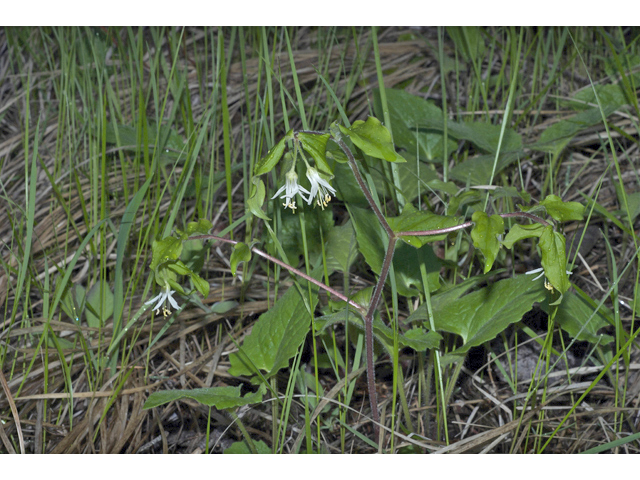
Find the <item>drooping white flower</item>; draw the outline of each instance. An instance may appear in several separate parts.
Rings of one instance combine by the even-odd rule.
[[[327,207],[328,203],[331,199],[331,195],[335,195],[336,191],[328,182],[321,177],[316,169],[310,166],[307,170],[306,174],[311,184],[311,188],[308,201],[309,206],[315,196],[317,205],[323,208]]]
[[[163,317],[165,317],[171,314],[171,310],[168,309],[165,304],[168,301],[171,307],[175,310],[179,310],[179,306],[175,299],[171,295],[176,292],[174,290],[170,290],[168,285],[165,285],[165,287],[160,294],[145,303],[147,305],[157,301],[157,302],[152,309],[156,311],[156,315],[158,315],[162,306]]]
[[[534,281],[544,276],[544,268],[541,267],[536,269],[525,272],[525,275],[533,275],[531,274],[541,273],[532,280]],[[553,291],[553,286],[550,284],[545,275],[545,281],[544,285],[547,290]],[[567,271],[566,272],[567,275],[572,275],[573,272]]]
[[[308,198],[305,198],[304,194],[309,195],[311,193],[297,183],[298,177],[294,170],[291,170],[285,175],[286,179],[285,185],[280,188],[272,198],[273,200],[280,195],[283,191],[286,193],[279,198],[285,198],[285,203],[282,204],[285,208],[291,208],[295,213],[296,205],[293,199],[297,193],[304,201],[308,201]]]

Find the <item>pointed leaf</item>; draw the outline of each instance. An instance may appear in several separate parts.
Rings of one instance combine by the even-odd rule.
[[[550,284],[563,295],[569,288],[570,284],[566,270],[566,238],[561,234],[554,231],[552,226],[547,226],[540,237],[539,244],[541,255],[541,263],[544,269],[545,274]]]
[[[305,297],[301,295],[300,291],[296,286],[292,286],[268,311],[261,315],[250,333],[245,339],[239,351],[230,355],[231,366],[228,371],[233,376],[246,375],[253,375],[258,373],[256,369],[263,371],[266,379],[273,376],[282,368],[287,366],[289,361],[296,353],[307,335],[313,311],[317,302],[317,288],[313,287],[313,300],[310,312],[307,306],[308,298],[307,290],[303,289]]]
[[[203,405],[220,409],[230,409],[245,405],[260,403],[267,388],[263,385],[254,393],[248,393],[243,397],[241,397],[241,386],[233,387],[234,386],[204,388],[200,388],[189,390],[168,390],[155,392],[151,394],[144,404],[143,409],[150,409],[179,399],[188,398],[195,400]]]
[[[532,282],[530,277],[526,275],[521,275],[500,281],[469,294],[455,301],[446,303],[434,311],[435,326],[437,331],[446,331],[460,335],[465,343],[453,353],[457,355],[464,353],[470,348],[481,344],[494,338],[510,324],[520,321],[523,315],[530,310],[535,302],[539,302],[547,298],[548,294],[541,282]]]
[[[390,227],[396,233],[414,231],[422,231],[442,229],[458,225],[460,222],[457,218],[448,216],[443,216],[424,211],[419,211],[411,204],[407,204],[403,210],[401,216],[387,218]],[[423,236],[401,236],[402,240],[408,244],[416,248],[420,248],[427,243],[442,240],[448,235],[444,234]]]
[[[599,330],[611,324],[602,313],[605,309],[603,306],[599,311],[594,313],[594,308],[589,302],[580,296],[572,292],[567,292],[564,296],[563,300],[556,312],[555,322],[573,338],[579,341],[586,341],[603,345],[610,343],[614,340],[611,336],[598,333]],[[549,313],[549,309],[547,304],[543,303],[542,308]]]
[[[541,236],[545,229],[544,225],[537,223],[536,224],[526,225],[515,224],[509,231],[502,243],[505,247],[511,249],[514,243],[523,239]]]
[[[229,447],[224,450],[223,454],[250,454],[252,453],[248,446],[246,442],[242,441],[232,443]],[[255,447],[258,454],[269,454],[273,453],[272,451],[264,441],[260,440],[256,441],[253,441]]]
[[[339,128],[342,133],[350,137],[352,142],[366,154],[376,158],[383,159],[390,162],[406,162],[404,158],[397,154],[393,145],[390,132],[382,124],[379,120],[374,117],[368,117],[367,121],[358,120],[348,129],[340,125]]]
[[[150,267],[156,274],[160,266],[168,262],[177,260],[182,252],[183,245],[182,240],[172,237],[168,237],[159,241],[154,240],[152,243],[152,259]]]
[[[114,297],[113,293],[108,285],[99,280],[89,289],[86,298],[85,317],[90,327],[99,328],[103,326],[108,318],[113,314],[114,306]]]
[[[291,129],[285,137],[284,137],[268,151],[266,155],[259,160],[254,169],[254,174],[257,176],[267,173],[275,167],[280,160],[284,153],[285,147],[285,143],[288,137],[292,136],[293,132]]]
[[[486,213],[479,211],[475,211],[472,217],[472,221],[476,223],[471,232],[471,236],[473,240],[474,246],[480,250],[485,258],[484,273],[487,273],[491,268],[500,249],[500,243],[498,236],[504,234],[504,220],[498,215],[493,215],[489,218]]]
[[[254,215],[264,220],[269,221],[271,220],[265,213],[262,209],[264,202],[266,194],[265,184],[261,179],[254,177],[252,181],[253,185],[251,188],[251,194],[249,199],[247,203],[248,210]]]
[[[329,133],[320,135],[302,132],[298,132],[296,136],[300,142],[304,150],[308,152],[315,160],[317,169],[326,175],[333,176],[333,173],[326,159],[326,153],[327,143],[330,137]]]
[[[232,275],[236,276],[237,265],[241,262],[248,262],[251,258],[251,250],[245,243],[240,242],[235,245],[230,258],[230,267]]]
[[[577,221],[581,221],[584,216],[584,211],[585,207],[581,204],[577,202],[565,202],[555,195],[548,195],[539,205],[544,206],[548,214],[558,222]]]

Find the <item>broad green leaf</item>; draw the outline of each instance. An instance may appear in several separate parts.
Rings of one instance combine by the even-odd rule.
[[[515,224],[509,231],[502,243],[505,247],[511,249],[516,242],[527,238],[540,237],[545,229],[544,225],[537,223],[536,224],[526,225]]]
[[[207,249],[204,248],[203,240],[198,239],[191,240],[187,240],[183,242],[183,248],[179,259],[191,270],[199,273],[204,265],[207,254]]]
[[[247,206],[249,211],[254,215],[264,220],[269,221],[271,220],[262,209],[266,195],[266,191],[264,183],[261,179],[254,177],[252,183],[253,181],[253,186],[251,188],[251,193],[250,197],[247,202]]]
[[[541,282],[533,282],[528,275],[520,275],[513,278],[505,279],[464,296],[454,301],[444,303],[434,311],[435,326],[437,331],[447,331],[461,336],[463,340],[463,345],[452,353],[456,355],[463,354],[472,347],[480,345],[494,338],[510,324],[520,321],[523,315],[531,309],[534,303],[542,301],[548,297],[548,293]]]
[[[595,97],[594,88],[603,107],[607,107],[616,110],[628,103],[627,99],[621,84],[610,84],[606,85],[598,85],[578,91],[568,103],[573,109],[582,110],[597,107],[598,103]]]
[[[321,135],[302,132],[298,132],[296,135],[303,149],[309,153],[315,160],[317,169],[326,175],[333,176],[333,172],[327,162],[326,155],[327,142],[330,136],[328,133]]]
[[[294,285],[267,311],[261,315],[250,333],[245,339],[238,352],[230,354],[230,363],[229,374],[236,376],[243,375],[256,375],[260,369],[267,379],[273,376],[282,368],[286,367],[306,337],[317,300],[317,287],[312,286],[312,300],[309,311],[308,306],[309,299],[306,288],[299,289]],[[314,276],[319,277],[322,269],[318,269]]]
[[[418,155],[421,160],[427,160],[431,162],[441,162],[444,154],[444,135],[439,131],[419,131],[415,128],[426,118],[442,118],[443,114],[442,110],[431,102],[402,90],[392,89],[385,89],[390,119],[393,129],[393,139],[397,147],[405,149],[407,154]],[[377,115],[382,119],[383,113],[379,93],[379,89],[374,89],[374,108]],[[457,148],[456,142],[449,138],[447,144],[448,155]],[[402,155],[408,160],[407,155]]]
[[[398,294],[405,296],[418,296],[423,292],[420,268],[420,262],[424,254],[428,276],[429,288],[431,292],[439,289],[439,272],[442,266],[441,262],[434,253],[430,245],[425,245],[419,249],[410,246],[403,242],[398,242],[393,259],[393,264]],[[386,235],[379,225],[377,218],[374,213],[369,210],[356,207],[348,207],[354,225],[359,250],[375,274],[380,274],[385,251],[385,239]]]
[[[461,222],[456,218],[448,216],[443,216],[424,211],[419,211],[411,204],[407,204],[400,216],[387,218],[390,227],[395,233],[415,231],[421,231],[434,230],[451,227],[458,225]],[[424,236],[401,236],[402,240],[408,244],[416,248],[420,248],[427,243],[442,240],[448,235],[448,233]]]
[[[472,217],[472,221],[476,223],[471,232],[471,236],[473,240],[474,246],[480,250],[485,258],[484,273],[487,273],[491,268],[500,249],[500,243],[498,236],[504,234],[504,223],[502,217],[495,215],[488,217],[486,213],[479,211],[475,211]]]
[[[259,160],[254,169],[254,174],[257,176],[267,173],[275,167],[280,160],[284,153],[286,140],[291,139],[293,135],[293,131],[291,129],[283,138],[268,151],[266,155]]]
[[[570,284],[566,270],[566,238],[561,234],[554,231],[552,226],[547,226],[539,239],[539,246],[541,253],[541,263],[544,269],[545,275],[551,285],[563,295],[570,288]]]
[[[306,243],[307,252],[310,254],[310,260],[313,264],[317,256],[322,254],[322,239],[326,240],[334,225],[334,220],[332,210],[316,208],[316,209],[305,211],[304,221],[307,245]],[[280,228],[278,234],[282,248],[285,252],[288,259],[292,260],[304,254],[304,244],[301,226],[300,214],[292,212],[290,209],[282,210]],[[273,239],[269,237],[265,245],[268,252],[276,256],[277,250],[273,243]],[[322,236],[319,234],[322,230]]]
[[[575,135],[584,130],[592,126],[602,123],[602,116],[599,108],[590,108],[590,109],[579,113],[570,118],[558,122],[552,125],[541,134],[539,141],[535,142],[530,148],[540,151],[547,152],[557,155],[566,147]],[[608,117],[616,109],[609,106],[604,108],[605,117]]]
[[[143,409],[149,409],[185,398],[192,399],[208,407],[214,407],[218,409],[232,409],[240,406],[258,403],[262,401],[263,396],[266,391],[266,386],[261,385],[255,393],[248,393],[243,397],[241,397],[241,386],[230,386],[222,387],[200,388],[189,390],[167,390],[155,392],[151,394],[144,404]]]
[[[458,50],[462,53],[463,58],[467,61],[475,63],[482,60],[485,49],[485,45],[482,33],[479,27],[467,26],[455,27],[449,26],[451,27],[446,27],[446,31],[453,41]]]
[[[204,235],[209,233],[209,232],[213,227],[212,223],[207,219],[201,219],[197,222],[190,222],[188,223],[186,232],[187,236],[190,236],[198,234]]]
[[[398,343],[401,348],[408,347],[418,351],[425,351],[428,349],[438,348],[442,339],[441,335],[436,332],[429,332],[419,327],[414,327],[406,332],[398,334]],[[337,323],[344,323],[348,317],[350,325],[353,325],[364,332],[364,323],[361,316],[350,312],[346,310],[341,311],[314,319],[314,323],[316,330],[316,334],[319,334],[328,327]],[[387,353],[391,354],[394,350],[394,331],[383,323],[378,313],[374,317],[374,338],[383,346]]]
[[[178,159],[185,149],[186,143],[175,130],[166,125],[161,125],[159,130],[157,124],[149,124],[147,127],[147,147],[149,151],[153,150],[157,142],[160,149],[160,157],[166,160],[170,159],[174,160]],[[144,139],[138,137],[138,131],[136,127],[109,122],[106,127],[106,142],[116,144],[130,151],[135,151],[139,149],[139,142]],[[158,140],[158,131],[161,137]],[[118,136],[120,141],[118,143]]]
[[[503,269],[490,272],[486,274],[474,276],[454,286],[443,287],[439,292],[431,296],[431,305],[434,311],[438,311],[448,304],[453,303],[472,288],[505,271]],[[410,323],[416,321],[425,321],[429,319],[426,303],[422,303],[409,317],[404,320],[404,323]]]
[[[232,300],[223,301],[214,303],[210,308],[212,313],[220,314],[224,314],[237,307],[240,304],[236,301]]]
[[[232,443],[228,448],[224,450],[223,454],[250,454],[252,453],[248,446],[246,442],[242,441]],[[255,447],[258,454],[269,454],[273,453],[271,449],[267,445],[263,440],[259,440],[257,441],[253,441]]]
[[[183,294],[186,294],[182,286],[176,280],[175,275],[168,275],[170,272],[178,275],[185,275],[190,277],[196,289],[205,297],[207,297],[209,292],[210,287],[209,283],[188,267],[182,262],[182,261],[179,260],[168,262],[162,266],[156,276],[156,280],[160,285],[164,285],[164,279],[170,284],[173,289]]]
[[[155,273],[158,273],[158,268],[168,262],[175,261],[179,259],[183,246],[182,240],[172,237],[168,237],[159,241],[154,240],[152,243],[152,259],[150,267]],[[158,283],[163,287],[164,283]]]
[[[407,203],[411,203],[417,198],[419,194],[428,194],[433,191],[440,192],[445,191],[451,194],[452,190],[455,189],[454,194],[460,189],[451,182],[445,184],[439,180],[437,172],[433,169],[431,165],[422,161],[418,161],[414,154],[405,151],[403,155],[408,162],[397,164],[398,182],[399,193],[405,198]],[[383,180],[384,169],[376,169],[371,171],[374,181]],[[392,181],[388,181],[385,176],[384,181],[390,190],[395,187]]]
[[[99,279],[89,290],[86,297],[85,316],[87,322],[90,327],[99,328],[103,326],[108,318],[113,314],[114,296],[108,284],[104,283]]]
[[[444,150],[443,139],[444,126],[443,113],[441,109],[429,102],[400,90],[385,89],[393,126],[395,143],[406,149],[408,153],[415,154],[417,148],[420,157],[432,160],[440,158]],[[494,154],[488,157],[492,164],[497,151],[502,127],[498,125],[492,125],[485,122],[456,122],[450,119],[447,123],[447,131],[449,139],[467,140],[482,150]],[[522,137],[514,130],[506,127],[500,148],[501,153],[522,151]],[[504,160],[498,160],[502,169],[518,156],[505,156]],[[453,152],[457,146],[450,140],[447,146],[447,152]]]
[[[603,345],[610,343],[614,340],[611,336],[597,333],[599,330],[611,324],[602,313],[606,307],[602,307],[598,312],[594,314],[594,308],[582,297],[572,292],[567,292],[564,296],[562,302],[559,306],[556,313],[555,322],[573,338],[579,341],[586,341]],[[549,307],[546,302],[541,304],[542,308],[549,314]]]
[[[209,282],[199,276],[197,273],[192,273],[190,277],[197,291],[205,298],[208,296],[210,288]]]
[[[584,206],[577,202],[563,202],[557,195],[549,195],[539,204],[544,207],[549,215],[555,220],[559,222],[576,221],[581,221],[584,216]]]
[[[251,249],[244,243],[240,242],[236,244],[230,258],[230,267],[232,275],[236,276],[237,265],[241,262],[248,262],[251,258]]]
[[[357,246],[354,229],[350,219],[345,225],[332,227],[329,232],[325,247],[327,267],[330,272],[337,271],[344,273],[348,272],[358,255]]]
[[[365,154],[391,162],[406,162],[404,158],[396,153],[394,146],[392,142],[391,135],[387,128],[383,126],[381,122],[374,117],[368,117],[367,121],[357,120],[349,129],[339,125],[339,128],[343,135],[347,135],[356,146],[362,150]]]
[[[469,182],[472,185],[485,185],[489,184],[495,160],[495,153],[488,155],[482,155],[470,158],[456,165],[450,172],[450,178],[465,183]],[[499,155],[495,170],[495,174],[497,174],[518,160],[524,154],[520,151],[504,152]]]

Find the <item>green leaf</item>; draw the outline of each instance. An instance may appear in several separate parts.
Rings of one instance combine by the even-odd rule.
[[[601,312],[605,311],[605,307],[601,307],[597,313],[594,313],[595,309],[586,299],[572,292],[567,292],[564,296],[562,302],[559,306],[556,313],[555,322],[573,338],[579,341],[586,341],[596,344],[605,345],[615,340],[611,336],[597,333],[599,330],[611,324]],[[540,305],[549,314],[549,307],[546,302]]]
[[[568,103],[573,108],[579,110],[583,110],[596,107],[598,103],[595,97],[594,88],[603,107],[618,110],[622,105],[629,104],[621,84],[608,84],[606,85],[596,85],[592,88],[588,88],[578,91]]]
[[[562,120],[552,125],[541,134],[539,141],[530,146],[534,150],[552,153],[554,155],[558,155],[569,143],[575,135],[588,128],[602,123],[602,114],[598,108],[592,108],[579,113],[570,118]],[[609,106],[604,106],[604,116],[607,117],[616,109]]]
[[[479,27],[466,26],[458,27],[451,27],[446,27],[446,31],[453,41],[458,50],[466,61],[475,63],[482,60],[485,49],[485,45],[481,30]]]
[[[259,160],[254,169],[254,174],[257,176],[267,173],[275,167],[280,160],[284,153],[286,140],[292,138],[293,134],[291,129],[281,140],[268,151],[266,155]]]
[[[106,283],[99,280],[89,289],[86,298],[85,317],[89,326],[95,328],[103,327],[107,319],[113,314],[114,308],[114,294]]]
[[[210,308],[212,313],[220,314],[224,314],[237,307],[240,304],[236,301],[232,300],[223,301],[214,303]]]
[[[143,409],[149,409],[181,399],[186,398],[192,399],[208,407],[214,407],[218,409],[230,409],[245,405],[260,403],[266,390],[266,386],[262,385],[255,393],[248,393],[243,397],[241,397],[241,386],[211,387],[213,388],[200,388],[189,390],[167,390],[155,392],[151,394],[144,404]]]
[[[552,226],[547,226],[539,239],[539,246],[541,253],[541,263],[544,269],[545,274],[550,284],[563,295],[569,288],[570,284],[566,270],[566,238],[561,234],[554,231]]]
[[[442,339],[441,335],[436,332],[429,332],[419,327],[415,327],[404,333],[398,333],[398,343],[401,348],[409,347],[417,351],[425,351],[428,349],[438,348]],[[314,319],[314,323],[317,335],[332,325],[345,322],[348,317],[349,323],[364,331],[364,323],[361,316],[353,313],[345,308],[344,310]],[[374,337],[383,347],[390,355],[394,350],[394,331],[383,323],[377,311],[374,320]]]
[[[540,302],[547,298],[548,294],[541,282],[532,282],[529,275],[520,275],[513,278],[505,279],[483,288],[454,301],[444,303],[438,309],[434,308],[435,327],[437,331],[447,331],[461,336],[463,340],[463,345],[452,353],[456,355],[463,354],[472,347],[480,345],[494,338],[510,324],[520,321],[523,315],[530,310],[535,302]]]
[[[549,195],[539,204],[544,207],[549,215],[555,220],[559,222],[576,221],[581,221],[584,216],[584,206],[577,202],[563,202],[557,195]]]
[[[439,272],[442,266],[441,261],[436,257],[430,245],[425,245],[418,249],[403,242],[397,244],[393,258],[393,262],[396,284],[399,294],[405,296],[419,296],[423,291],[420,269],[420,262],[424,261],[427,269],[430,292],[438,289],[440,285],[439,278]],[[374,213],[366,209],[347,206],[355,228],[358,248],[375,274],[380,274],[385,251],[385,233],[381,228]]]
[[[458,225],[461,222],[456,218],[448,216],[443,216],[424,211],[419,211],[411,204],[407,204],[403,210],[401,216],[387,218],[390,227],[396,233],[414,231],[421,231],[434,230],[451,227]],[[408,244],[416,248],[420,248],[427,243],[445,239],[448,234],[444,234],[424,236],[401,236],[402,240]]]
[[[195,272],[200,272],[204,265],[207,253],[207,249],[205,249],[203,241],[199,239],[195,239],[191,240],[187,240],[183,242],[183,248],[179,259],[186,265],[186,267]]]
[[[253,185],[251,188],[251,192],[250,197],[247,202],[247,206],[249,211],[255,216],[267,221],[271,220],[265,213],[262,209],[264,202],[266,194],[265,184],[261,179],[254,177],[252,181]]]
[[[236,244],[230,258],[230,267],[232,275],[235,277],[238,264],[241,262],[248,262],[251,258],[251,249],[244,243],[240,242]]]
[[[450,172],[450,178],[465,183],[469,182],[472,185],[485,185],[489,184],[495,160],[495,153],[488,155],[482,155],[470,158],[456,165]],[[495,170],[496,175],[510,165],[518,160],[522,155],[521,151],[506,152],[499,155]]]
[[[213,228],[213,224],[207,219],[201,219],[197,222],[190,222],[188,223],[186,232],[187,236],[190,236],[198,234],[204,235],[208,234],[211,229]]]
[[[242,441],[238,441],[231,444],[228,448],[224,450],[223,454],[250,454],[252,453],[248,446],[246,442]],[[253,441],[255,447],[258,454],[271,454],[272,451],[263,440],[259,440],[257,441]]]
[[[336,226],[330,229],[326,243],[326,257],[327,267],[330,272],[337,270],[342,273],[347,273],[357,257],[358,256],[357,245],[354,228],[350,220],[342,226]]]
[[[147,128],[147,149],[152,152],[157,142],[160,149],[160,158],[167,160],[176,160],[183,154],[186,144],[177,131],[166,125],[161,125],[159,130],[157,124],[149,124]],[[116,144],[130,151],[135,151],[139,149],[139,141],[143,139],[138,137],[138,128],[112,122],[107,124],[106,129],[106,142]],[[158,142],[158,133],[161,136]],[[120,140],[118,143],[118,136]]]
[[[310,255],[311,264],[317,256],[322,254],[322,238],[326,239],[334,225],[334,220],[332,210],[328,209],[323,210],[319,208],[305,211],[304,222],[306,238],[306,245],[307,251]],[[304,254],[305,248],[302,232],[300,215],[293,212],[290,209],[282,210],[280,229],[278,233],[281,245],[288,259],[292,260]],[[277,250],[273,243],[273,239],[269,237],[266,243],[267,252],[276,255]],[[321,230],[323,237],[319,234]]]
[[[60,304],[63,311],[72,319],[76,321],[79,321],[85,306],[86,292],[85,288],[81,285],[72,285],[65,293]]]
[[[509,231],[502,243],[505,247],[511,249],[514,243],[523,239],[541,236],[545,229],[544,225],[537,223],[536,224],[526,225],[515,224]]]
[[[456,285],[443,287],[439,292],[431,296],[431,305],[434,312],[441,310],[445,305],[454,303],[463,295],[471,289],[503,272],[505,270],[496,270],[483,275],[474,276]],[[424,321],[429,319],[427,309],[427,303],[422,303],[409,317],[404,320],[404,323],[410,323],[416,321]]]
[[[437,118],[442,119],[443,115],[442,110],[431,102],[402,90],[392,89],[385,89],[390,120],[393,127],[393,138],[397,147],[405,149],[407,154],[418,155],[421,160],[427,160],[431,162],[441,162],[444,154],[444,136],[441,132],[432,130],[417,130],[416,126],[425,118]],[[379,89],[374,89],[374,108],[377,115],[382,119],[383,113],[380,98]],[[447,142],[447,151],[450,155],[457,147],[456,142],[449,138]]]
[[[197,291],[205,298],[208,296],[210,288],[209,282],[202,278],[196,273],[191,273],[190,277]]]
[[[296,136],[305,151],[307,151],[315,160],[317,169],[326,175],[333,176],[333,172],[326,160],[326,153],[327,143],[330,137],[330,133],[320,135],[302,132],[297,132]]]
[[[390,132],[382,124],[379,120],[374,117],[368,117],[366,121],[358,120],[348,129],[340,125],[339,126],[340,131],[345,135],[349,136],[352,142],[366,154],[376,158],[379,158],[391,162],[406,162],[404,158],[397,154],[393,145]]]
[[[269,378],[288,365],[289,359],[293,357],[306,337],[317,300],[317,287],[312,286],[312,300],[309,311],[308,304],[309,300],[307,290],[298,288],[294,285],[266,312],[262,314],[238,352],[230,354],[230,363],[229,374],[236,376],[257,374],[259,369],[264,372],[265,378]],[[300,290],[304,291],[304,298],[301,294]]]
[[[178,260],[182,251],[183,245],[182,240],[172,237],[168,237],[159,241],[154,240],[152,243],[152,260],[150,266],[151,270],[158,274],[159,267],[168,262]],[[163,282],[158,284],[164,286]]]
[[[485,258],[484,273],[487,273],[491,268],[500,249],[500,243],[498,236],[504,234],[504,223],[502,217],[496,214],[488,217],[486,213],[479,211],[475,211],[472,217],[472,221],[476,223],[471,232],[471,236],[473,240],[474,246],[480,250]]]

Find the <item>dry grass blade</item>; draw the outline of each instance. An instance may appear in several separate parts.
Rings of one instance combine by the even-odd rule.
[[[0,369],[0,382],[2,385],[3,390],[7,398],[14,420],[18,436],[20,451],[20,453],[25,454],[25,448],[24,441],[20,419],[14,400],[8,385],[5,378],[4,374]],[[3,442],[6,438],[3,428],[2,432],[3,438]],[[9,443],[5,443],[6,446]]]

